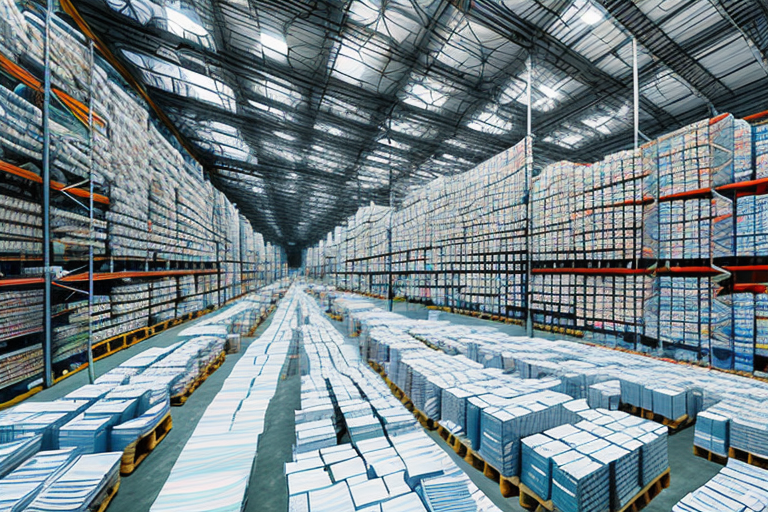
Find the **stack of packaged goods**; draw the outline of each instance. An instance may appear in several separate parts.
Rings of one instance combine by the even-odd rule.
[[[573,213],[576,209],[576,198],[581,194],[584,183],[584,175],[589,173],[589,167],[563,161],[549,165],[533,180],[531,190],[532,211],[531,252],[534,261],[574,260],[574,252]]]
[[[570,274],[533,274],[531,284],[531,306],[534,322],[546,325],[554,325],[564,327],[574,327],[576,323],[575,315],[576,315],[575,287],[577,276]]]
[[[753,126],[754,155],[755,159],[755,179],[762,179],[768,177],[768,123]]]
[[[151,282],[150,301],[150,315],[149,324],[154,325],[172,319],[176,317],[176,302],[178,295],[178,290],[176,278],[167,278]]]
[[[53,342],[54,347],[53,354],[53,361],[58,362],[66,360],[75,355],[84,353],[88,339],[89,325],[89,318],[94,332],[111,326],[110,296],[93,296],[93,310],[89,310],[88,300],[82,300],[64,305],[65,311],[68,311],[67,324],[55,326]]]
[[[667,438],[666,428],[653,422],[640,419],[618,411],[584,408],[576,413],[584,419],[574,425],[560,426],[523,440],[521,482],[543,499],[551,499],[558,510],[619,510],[626,506],[641,489],[658,478],[668,469]]]
[[[178,189],[177,202],[177,217],[180,243],[184,250],[184,259],[195,261],[214,261],[216,257],[216,249],[213,238],[212,224],[212,217],[209,213],[211,210],[210,206],[213,202],[213,190],[210,184],[192,182],[191,179],[186,179],[187,183],[181,183]]]
[[[31,346],[16,350],[0,355],[0,380],[6,386],[10,386],[22,381],[33,377],[39,374],[43,368],[43,351],[41,346]]]
[[[0,292],[0,339],[5,340],[42,331],[43,301],[43,290],[30,290],[23,293],[15,292]]]
[[[2,237],[0,244],[0,253],[19,255],[35,255],[40,253],[42,249],[41,209],[40,205],[27,201],[6,196],[0,194],[0,233]],[[4,89],[0,86],[0,92]]]
[[[215,274],[196,275],[196,290],[200,297],[201,305],[201,309],[205,309],[209,307],[218,305],[221,291],[219,289],[219,276]]]
[[[768,195],[747,195],[736,198],[736,256],[756,256],[768,254]]]
[[[704,512],[714,510],[760,510],[768,500],[768,471],[733,459],[729,459],[726,467],[704,485],[695,491],[688,494],[673,507],[672,512]]]
[[[25,510],[32,512],[45,512],[57,509],[86,510],[93,505],[98,505],[108,491],[117,485],[120,478],[119,474],[122,452],[109,452],[82,456],[46,488],[41,491]]]
[[[150,232],[149,237],[149,248],[159,259],[175,260],[180,258],[180,247],[178,247],[176,217],[176,189],[171,181],[166,179],[161,173],[155,171],[151,186],[149,209]]]
[[[642,236],[643,169],[641,165],[639,152],[623,151],[608,156],[584,170],[582,174],[584,179],[583,191],[574,197],[574,220],[572,229],[574,240],[574,254],[576,260],[633,260],[639,256]]]
[[[119,482],[119,472],[121,453],[111,453],[92,455],[82,455],[74,448],[40,452],[8,475],[0,481],[0,507],[10,511],[25,510],[48,511],[56,509],[77,510],[87,510],[92,507],[100,505],[107,492]]]
[[[122,333],[132,331],[149,325],[150,298],[150,283],[139,283],[135,284],[114,286],[111,291],[110,296],[112,320],[109,328],[98,332],[103,333],[109,331],[116,333],[105,336],[107,338]]]
[[[653,294],[646,304],[644,315],[646,335],[658,339],[680,361],[697,361],[711,355],[712,364],[718,367],[731,368],[733,356],[729,329],[722,328],[723,324],[729,325],[731,320],[731,311],[727,304],[717,298],[718,288],[709,277],[677,277],[661,276],[656,278],[653,287]]]
[[[177,305],[177,318],[181,316],[204,309],[201,295],[198,294],[196,280],[194,275],[179,276],[178,283],[178,296],[180,301]]]
[[[328,510],[330,506],[360,509],[372,506],[379,510],[390,512],[402,510],[443,510],[447,505],[457,510],[472,510],[490,512],[498,510],[477,488],[449,457],[425,434],[400,402],[395,398],[382,380],[345,345],[343,338],[324,317],[315,302],[302,294],[302,317],[299,321],[303,351],[302,409],[296,412],[298,441],[293,460],[285,466],[289,498],[289,510]],[[365,435],[353,438],[351,443],[338,444],[334,424],[349,425],[351,421],[354,430],[364,424],[367,430]],[[308,447],[302,440],[311,434],[324,446]],[[338,404],[338,411],[332,406]]]
[[[94,219],[93,230],[91,234],[89,215],[78,213],[60,208],[51,207],[51,229],[52,241],[61,247],[61,253],[68,256],[78,256],[87,258],[88,248],[93,247],[94,256],[104,256],[106,249],[106,234],[107,224],[104,220]]]
[[[144,101],[119,79],[117,73],[97,54],[92,70],[87,39],[54,15],[51,26],[51,76],[54,87],[84,105],[93,100],[95,130],[89,135],[86,118],[79,109],[61,109],[61,102],[54,100],[51,108],[52,150],[52,179],[65,185],[82,187],[92,166],[95,191],[109,197],[107,212],[95,211],[95,240],[91,242],[89,217],[67,198],[54,194],[51,214],[55,257],[84,257],[90,245],[97,257],[106,256],[113,260],[150,259],[199,262],[215,260],[214,238],[236,239],[223,231],[230,229],[238,214],[224,195],[203,179],[202,167],[186,158],[180,146],[162,133]],[[4,86],[0,87],[0,160],[39,175],[42,157],[42,116],[31,86],[20,83],[12,70]],[[42,254],[40,206],[26,188],[20,186],[17,178],[11,176],[0,185],[0,229],[3,233],[0,252],[22,259]],[[42,12],[8,0],[1,0],[0,45],[6,58],[38,75],[43,66],[45,26]],[[112,324],[97,325],[96,342],[146,325],[146,315],[165,320],[175,315],[171,286],[165,302],[153,289],[152,306],[122,299],[114,305]],[[33,360],[41,351],[19,340],[0,356],[0,369],[10,360],[18,361],[18,368],[2,384],[14,385],[19,377],[36,375],[43,361]],[[55,335],[56,361],[80,354],[86,329],[82,321],[72,321],[62,326],[57,318]],[[180,308],[181,314],[201,310],[204,303],[213,303],[210,294],[204,302],[203,297],[192,297]],[[228,214],[216,225],[207,213],[211,204],[221,204]],[[269,256],[273,271],[263,282],[285,271],[275,250]],[[235,286],[240,269],[227,267],[225,279],[228,289]],[[15,321],[4,322],[0,313],[0,332]],[[89,141],[92,134],[95,145],[91,153]],[[20,363],[31,359],[29,366]],[[1,341],[11,339],[2,334]]]
[[[7,443],[0,444],[0,478],[5,476],[32,456],[39,451],[42,445],[42,435],[35,435]]]
[[[607,275],[603,276],[575,275],[577,295],[576,306],[576,327],[588,329],[584,334],[585,338],[608,346],[624,345],[623,339],[616,337],[624,334],[644,334],[643,318],[645,302],[651,297],[653,280],[648,275]],[[583,291],[583,300],[578,294]]]
[[[176,510],[181,506],[185,508],[204,508],[229,503],[237,511],[243,507],[258,445],[258,438],[263,430],[266,410],[275,391],[293,338],[293,329],[296,325],[296,302],[289,291],[287,297],[279,306],[273,321],[261,337],[250,344],[244,357],[240,358],[218,394],[208,407],[175,463],[163,488],[151,508],[153,512]]]

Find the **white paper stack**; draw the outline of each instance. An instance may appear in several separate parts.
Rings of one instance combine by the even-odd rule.
[[[674,506],[673,512],[692,512],[765,510],[768,505],[768,471],[733,459],[729,459],[726,467],[703,486],[687,495]]]
[[[127,446],[138,439],[154,430],[170,411],[170,403],[167,399],[166,401],[155,405],[148,410],[143,414],[135,418],[113,426],[110,432],[110,449],[116,451],[124,451]]]
[[[20,512],[25,509],[39,493],[53,482],[68,468],[72,465],[79,456],[77,448],[68,448],[61,450],[40,452],[5,477],[0,482],[0,510],[11,512]]]
[[[219,392],[206,410],[175,464],[166,482],[151,508],[152,512],[175,511],[181,507],[187,510],[242,510],[257,449],[258,438],[264,427],[264,418],[268,404],[275,392],[293,336],[292,328],[295,324],[296,300],[290,290],[275,313],[271,324],[258,339],[251,344],[232,370]],[[224,344],[222,338],[204,338],[206,345]],[[178,350],[162,361],[165,362],[176,354]]]
[[[0,444],[0,478],[2,478],[39,451],[42,445],[42,435],[35,435],[26,438],[22,438],[14,442]]]
[[[110,488],[119,482],[119,470],[122,453],[116,452],[109,452],[82,456],[46,489],[41,492],[27,508],[28,512],[73,511],[85,511],[100,500]]]
[[[58,445],[60,448],[71,447],[77,447],[83,454],[94,454],[106,452],[109,446],[109,430],[114,421],[113,416],[99,416],[95,418],[86,418],[85,415],[81,415],[60,428],[58,439]]]

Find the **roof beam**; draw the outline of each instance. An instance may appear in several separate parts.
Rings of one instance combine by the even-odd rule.
[[[757,0],[710,0],[719,13],[735,27],[746,41],[756,59],[763,69],[768,73],[768,3]]]
[[[684,80],[707,102],[711,104],[719,98],[730,95],[732,91],[728,88],[646,16],[638,6],[630,0],[599,0],[605,9],[620,23],[647,49],[657,58]]]

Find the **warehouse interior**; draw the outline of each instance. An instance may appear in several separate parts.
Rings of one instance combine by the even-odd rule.
[[[768,3],[756,0],[0,0],[0,511],[497,512],[759,512],[768,509]]]

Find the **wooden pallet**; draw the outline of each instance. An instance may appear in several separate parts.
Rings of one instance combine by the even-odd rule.
[[[637,512],[641,510],[645,507],[665,489],[670,486],[671,478],[670,468],[668,469],[655,479],[644,488],[623,507],[618,512]]]
[[[554,505],[552,500],[545,500],[541,498],[528,487],[524,484],[520,483],[519,490],[519,503],[523,508],[537,512],[550,511],[550,512],[554,510]]]
[[[654,421],[668,427],[670,434],[674,434],[694,424],[695,420],[686,414],[674,420],[664,417],[652,411],[637,407],[628,405],[623,405],[621,409],[630,414],[646,419]]]
[[[767,458],[754,454],[733,447],[729,447],[729,458],[733,458],[742,462],[764,469],[768,469],[768,458]]]
[[[717,454],[703,448],[693,445],[693,451],[694,455],[705,459],[709,461],[717,463],[723,465],[727,464],[728,457]]]
[[[121,461],[121,466],[120,471],[121,475],[130,475],[138,466],[156,447],[169,433],[173,425],[170,411],[151,432],[131,443],[124,451]]]
[[[437,429],[437,422],[426,415],[426,414],[419,410],[414,408],[412,412],[420,424],[424,429],[432,431]]]
[[[118,491],[120,486],[120,479],[119,474],[115,483],[111,486],[107,488],[105,494],[103,498],[98,496],[96,498],[89,508],[88,510],[94,512],[104,512],[107,508]]]
[[[212,374],[224,363],[226,356],[225,351],[222,351],[217,358],[202,370],[197,378],[180,394],[171,397],[171,406],[183,406],[189,398],[194,392],[198,388],[203,384],[208,377]]]
[[[621,508],[618,512],[638,512],[644,508],[657,496],[665,489],[669,487],[671,479],[670,474],[670,469],[668,469],[656,478],[631,499],[628,503]],[[537,512],[551,512],[555,510],[555,506],[552,500],[544,500],[524,484],[520,483],[519,488],[520,493],[519,498],[520,506],[526,509]]]

